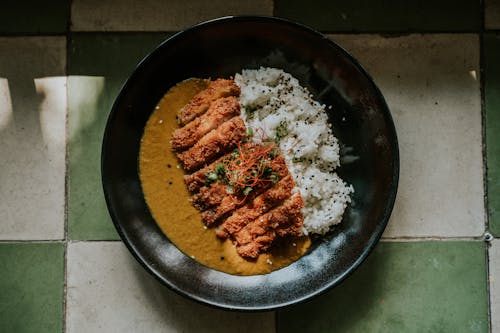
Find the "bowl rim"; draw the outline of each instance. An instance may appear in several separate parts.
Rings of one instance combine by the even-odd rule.
[[[318,296],[339,285],[363,263],[372,252],[374,247],[378,244],[387,225],[393,209],[398,190],[400,167],[400,158],[397,134],[393,118],[384,96],[372,77],[358,61],[343,47],[322,33],[306,25],[283,18],[263,15],[230,15],[204,21],[191,26],[168,37],[157,45],[140,60],[121,86],[118,94],[115,98],[106,122],[101,148],[101,161],[100,165],[101,179],[106,205],[112,221],[119,236],[129,251],[144,269],[163,285],[183,296],[202,304],[219,309],[242,312],[260,312],[277,310],[293,305],[310,301]],[[361,253],[337,279],[328,282],[322,287],[310,292],[305,296],[277,304],[261,306],[244,306],[221,303],[197,296],[183,290],[163,277],[155,268],[148,265],[142,255],[126,235],[111,205],[110,192],[106,184],[105,169],[107,151],[106,149],[109,139],[109,128],[117,112],[117,106],[136,75],[148,62],[152,57],[168,44],[191,32],[213,25],[223,24],[227,22],[267,22],[287,25],[314,35],[320,38],[341,52],[367,79],[380,101],[384,114],[388,121],[388,126],[393,138],[390,145],[393,152],[392,165],[392,175],[389,193],[384,211],[373,232],[374,236],[363,249]]]

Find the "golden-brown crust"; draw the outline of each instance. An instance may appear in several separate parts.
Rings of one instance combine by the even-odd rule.
[[[188,189],[191,193],[195,193],[199,191],[201,187],[206,186],[207,175],[210,171],[215,170],[216,164],[222,162],[225,157],[226,156],[222,156],[222,157],[216,160],[210,164],[192,173],[193,174],[188,174],[184,176],[184,181]]]
[[[216,224],[225,217],[229,215],[234,210],[244,205],[247,201],[251,200],[264,191],[272,187],[273,183],[270,181],[261,183],[253,187],[251,194],[247,197],[243,197],[237,194],[229,194],[223,197],[216,207],[207,210],[202,213],[202,219],[207,226],[211,226]],[[283,156],[279,155],[271,161],[269,166],[274,173],[281,179],[289,175],[285,160]]]
[[[233,234],[237,233],[246,225],[268,211],[276,206],[292,194],[292,190],[295,184],[290,174],[282,179],[270,189],[259,195],[242,207],[236,210],[217,228],[216,233],[217,236],[224,239]]]
[[[193,205],[201,211],[203,222],[210,227],[222,222],[216,230],[216,235],[221,238],[229,238],[234,241],[238,253],[245,258],[254,259],[267,250],[277,237],[296,236],[301,235],[304,218],[301,211],[304,204],[299,192],[292,194],[295,184],[282,155],[275,153],[266,158],[265,162],[275,178],[253,183],[250,193],[243,195],[242,188],[233,193],[234,189],[228,185],[229,179],[220,179],[218,163],[222,163],[223,168],[228,163],[245,163],[233,158],[234,149],[244,142],[247,132],[243,119],[239,116],[241,107],[236,97],[241,93],[233,80],[218,79],[211,82],[207,88],[196,95],[179,113],[179,122],[184,126],[174,131],[171,141],[173,150],[178,151],[177,156],[183,168],[192,174],[183,177],[188,189],[193,194],[191,198]],[[213,174],[218,176],[207,181]],[[272,183],[275,179],[279,180],[277,184]]]
[[[246,258],[255,258],[261,253],[267,250],[271,245],[274,240],[278,237],[293,236],[300,236],[304,218],[301,210],[304,206],[303,200],[299,193],[295,193],[281,205],[262,215],[246,225],[240,231],[233,235],[236,245],[238,254]]]
[[[178,158],[182,166],[186,171],[191,172],[209,163],[230,150],[235,148],[240,141],[246,136],[246,127],[241,117],[235,117],[222,124],[218,128],[211,131],[205,135],[191,148],[178,154]]]
[[[182,108],[178,116],[178,120],[181,125],[185,125],[208,110],[212,102],[223,97],[236,96],[240,96],[240,89],[232,79],[216,79],[209,84],[207,88],[196,94],[188,104]]]
[[[222,200],[228,195],[226,191],[227,185],[223,184],[214,183],[209,186],[200,187],[200,191],[192,196],[192,200],[193,204],[197,209],[201,210],[205,210],[215,206],[219,205]]]
[[[240,114],[240,105],[236,97],[231,96],[229,97],[221,98],[214,101],[209,107],[207,112],[193,120],[185,126],[175,130],[172,137],[171,143],[174,150],[183,150],[192,146],[201,138],[206,134],[231,118]]]

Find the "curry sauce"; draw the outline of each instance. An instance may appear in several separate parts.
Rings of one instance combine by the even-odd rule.
[[[139,164],[141,182],[146,201],[155,220],[163,232],[182,252],[208,267],[231,274],[244,275],[264,274],[288,265],[302,256],[310,246],[310,239],[306,236],[285,239],[272,247],[268,253],[261,254],[256,260],[247,260],[239,256],[231,240],[227,239],[222,241],[216,237],[214,229],[209,229],[203,224],[201,214],[190,202],[190,194],[183,180],[185,173],[181,167],[170,143],[173,131],[178,127],[176,116],[181,108],[185,105],[199,92],[207,87],[209,81],[200,79],[191,79],[182,82],[169,90],[159,103],[147,123],[141,143]]]

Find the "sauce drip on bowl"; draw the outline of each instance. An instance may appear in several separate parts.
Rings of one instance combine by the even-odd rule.
[[[205,88],[209,82],[201,79],[190,79],[180,83],[169,90],[159,103],[147,123],[141,143],[139,166],[142,186],[146,201],[155,220],[163,232],[180,250],[200,263],[217,270],[232,274],[243,275],[264,274],[286,266],[300,258],[307,250],[311,243],[309,237],[305,236],[292,239],[288,238],[273,246],[268,253],[261,254],[257,259],[252,261],[246,260],[239,256],[235,247],[229,239],[222,241],[216,237],[214,229],[207,229],[203,224],[200,212],[191,205],[189,193],[183,180],[184,172],[178,165],[177,157],[171,148],[170,140],[174,130],[178,127],[176,117],[179,110],[192,99],[194,95]]]

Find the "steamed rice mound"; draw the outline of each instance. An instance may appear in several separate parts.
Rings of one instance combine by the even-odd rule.
[[[342,216],[350,200],[350,195],[353,191],[353,187],[347,184],[335,173],[335,169],[340,165],[339,142],[334,136],[325,110],[325,106],[313,100],[311,95],[306,88],[301,87],[297,79],[280,69],[262,67],[257,70],[243,70],[241,74],[235,74],[235,82],[241,89],[240,102],[242,106],[242,111],[241,115],[245,122],[246,126],[273,138],[280,137],[279,145],[284,155],[289,169],[303,198],[305,205],[303,212],[305,218],[304,223],[304,233],[324,234],[330,230],[332,226],[341,222]]]

